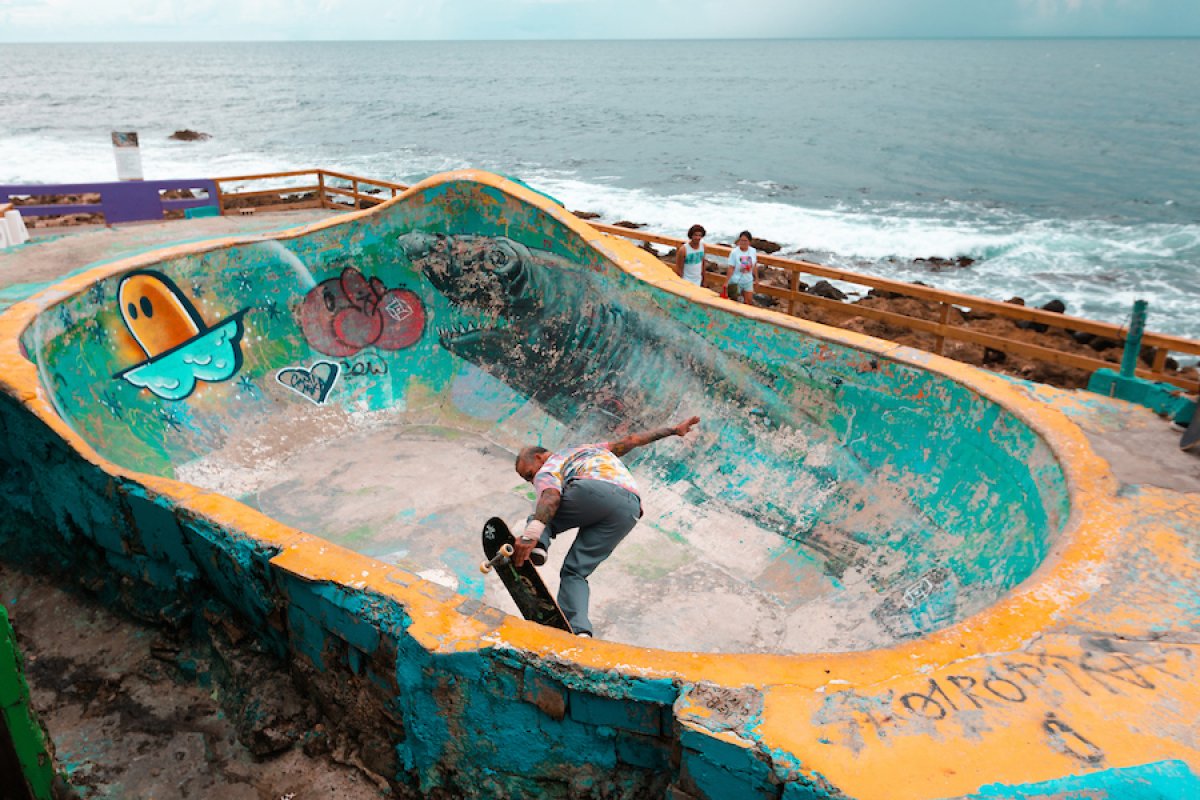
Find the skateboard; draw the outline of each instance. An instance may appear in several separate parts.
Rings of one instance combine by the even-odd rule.
[[[480,570],[485,574],[495,570],[522,614],[527,620],[569,632],[573,631],[554,598],[542,580],[535,566],[528,560],[519,568],[514,566],[511,560],[515,539],[504,521],[494,517],[485,522],[482,532],[482,543],[486,560],[480,564]]]

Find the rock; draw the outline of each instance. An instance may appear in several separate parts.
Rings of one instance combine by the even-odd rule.
[[[626,220],[623,220],[613,223],[613,226],[636,230],[646,227],[646,225],[642,223],[637,223]]]
[[[1086,343],[1088,347],[1098,352],[1113,348],[1118,348],[1122,346],[1120,342],[1104,337],[1096,336],[1090,341]]]
[[[1014,296],[1003,302],[1014,305],[1025,306],[1026,304],[1024,299],[1020,297]]]
[[[769,240],[753,237],[751,240],[751,246],[762,253],[771,254],[777,252],[782,249],[782,246]]]
[[[964,256],[949,259],[935,256],[936,257],[922,258],[914,259],[914,264],[923,264],[929,266],[932,270],[937,271],[953,268],[963,268],[968,267],[975,263],[974,259]]]
[[[825,280],[821,280],[808,289],[808,293],[818,296],[839,301],[846,301],[847,295]]]
[[[982,360],[984,365],[988,365],[1002,363],[1007,360],[1007,353],[989,348],[985,348]]]
[[[176,131],[167,138],[180,141],[200,141],[207,140],[211,138],[209,134],[188,129],[185,129]]]
[[[602,215],[598,213],[578,210],[571,212],[578,218],[586,220],[592,220],[600,218]]]
[[[1049,327],[1046,324],[1023,320],[1016,323],[1018,328],[1035,331],[1039,333],[1046,333]],[[1039,308],[1042,310],[1060,314],[1065,312],[1066,306],[1064,302],[1055,298]]]
[[[643,242],[640,246],[640,248],[653,255],[658,258],[659,254],[653,245],[649,242]]]
[[[759,293],[754,293],[752,296],[753,304],[760,307],[774,308],[780,305],[780,301],[776,298],[772,296]]]

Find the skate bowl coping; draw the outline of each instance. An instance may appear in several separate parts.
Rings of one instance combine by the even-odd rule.
[[[134,604],[213,596],[246,620],[272,652],[297,653],[319,672],[363,674],[397,692],[428,686],[452,653],[515,671],[526,691],[540,669],[574,692],[669,707],[683,685],[751,686],[826,680],[833,664],[855,680],[871,681],[919,663],[940,664],[974,641],[994,648],[1023,640],[1079,599],[1071,584],[1092,559],[1098,529],[1110,521],[1113,478],[1064,416],[1028,401],[1017,384],[929,354],[728,301],[685,283],[641,249],[595,230],[531,190],[486,172],[464,171],[433,176],[379,207],[280,234],[189,244],[96,267],[13,307],[0,321],[6,425],[56,453],[52,459],[6,452],[34,488],[27,512],[93,547],[90,563],[140,586]],[[628,459],[636,475],[685,539],[711,522],[771,539],[755,586],[786,604],[802,589],[829,611],[844,607],[857,628],[843,637],[835,628],[816,648],[726,655],[575,639],[512,617],[422,570],[462,571],[462,565],[380,560],[351,540],[282,522],[251,497],[249,473],[295,464],[323,435],[374,438],[407,426],[440,431],[437,443],[468,435],[510,456],[525,442],[555,447],[610,438],[694,412],[706,419],[696,437],[640,451]],[[400,751],[406,770],[446,763],[427,746],[452,736],[428,718],[446,713],[436,692],[408,710],[424,720]],[[482,517],[429,518],[412,524],[461,536],[472,555]],[[17,541],[15,551],[70,563],[71,547]],[[370,662],[384,651],[397,660],[389,673]],[[504,490],[518,509],[530,501],[514,486]],[[455,711],[481,721],[499,711]],[[437,484],[439,463],[423,477],[438,492]]]

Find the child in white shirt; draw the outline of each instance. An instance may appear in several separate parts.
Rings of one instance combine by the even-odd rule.
[[[758,270],[757,251],[749,245],[752,237],[749,231],[742,231],[739,235],[735,247],[731,250],[728,260],[730,268],[726,286],[727,297],[736,301],[740,298],[745,304],[751,304],[755,284],[758,279]]]

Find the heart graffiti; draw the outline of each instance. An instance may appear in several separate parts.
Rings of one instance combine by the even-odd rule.
[[[323,405],[336,383],[340,370],[339,364],[327,361],[318,361],[308,368],[287,368],[279,370],[276,374],[276,380],[281,384],[301,395],[318,405]]]

